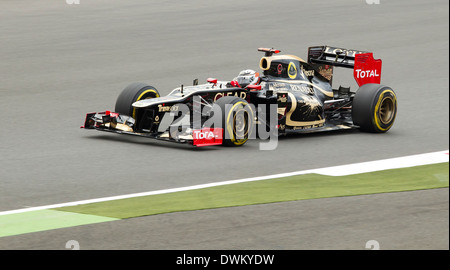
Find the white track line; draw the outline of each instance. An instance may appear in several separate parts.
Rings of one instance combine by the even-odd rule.
[[[332,176],[342,176],[347,175],[364,173],[384,170],[411,167],[423,165],[427,165],[439,163],[449,162],[449,150],[445,150],[447,151],[442,151],[430,153],[415,155],[396,158],[387,159],[375,161],[359,163],[354,164],[330,167],[321,169],[315,170],[315,172],[320,174]]]
[[[50,205],[12,210],[0,212],[0,216],[27,212],[57,208],[62,207],[79,205],[130,198],[170,193],[226,185],[247,182],[264,180],[313,173],[331,176],[341,176],[378,171],[382,170],[402,168],[441,163],[449,162],[449,150],[436,152],[409,156],[382,160],[345,165],[316,169],[299,171],[265,176],[226,181],[176,188],[130,194],[93,199],[71,202]]]

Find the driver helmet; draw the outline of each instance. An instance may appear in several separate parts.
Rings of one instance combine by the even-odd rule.
[[[240,72],[238,76],[235,79],[234,77],[234,81],[237,81],[239,85],[243,88],[247,87],[249,85],[253,85],[259,83],[259,73],[255,72],[254,70],[248,69]]]

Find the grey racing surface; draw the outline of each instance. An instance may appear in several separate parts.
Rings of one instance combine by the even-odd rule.
[[[370,5],[363,0],[323,1],[159,1],[80,0],[80,4],[69,5],[65,0],[20,1],[3,0],[0,4],[0,37],[0,108],[2,128],[0,135],[0,211],[207,183],[411,155],[448,149],[449,127],[448,85],[449,1],[384,1]],[[115,100],[122,89],[132,82],[145,82],[157,88],[163,96],[179,85],[190,85],[195,78],[204,83],[209,76],[228,81],[245,68],[259,71],[260,47],[273,47],[306,59],[307,47],[315,45],[326,45],[374,52],[374,57],[383,59],[382,83],[394,88],[398,99],[398,114],[393,128],[385,134],[368,134],[357,130],[285,137],[279,139],[277,149],[270,151],[259,150],[261,141],[253,140],[238,148],[215,147],[200,148],[80,129],[86,113],[114,109]],[[448,249],[448,189],[340,198],[160,215],[25,235],[0,238],[0,249],[60,248],[70,239],[83,239],[82,246],[94,249],[148,248],[169,249],[185,248],[338,249],[352,249],[370,239],[364,225],[375,220],[361,218],[359,205],[368,205],[371,199],[380,202],[367,208],[375,215],[379,239],[390,239],[392,249]],[[347,219],[338,229],[353,231],[357,246],[337,238],[304,239],[301,235],[272,233],[280,225],[297,224],[305,230],[315,227],[314,220],[325,234],[330,236],[337,227],[327,220],[338,204],[344,209]],[[224,221],[236,234],[229,234],[230,240],[221,245],[209,238],[196,237]],[[357,89],[351,71],[335,71],[334,88],[343,85]],[[405,219],[397,221],[403,224],[414,221],[410,216],[427,217],[405,231],[403,226],[394,226],[391,216]],[[245,230],[264,237],[257,242],[245,241]],[[191,237],[181,243],[170,237],[179,237],[180,230],[189,231]],[[423,232],[432,229],[434,240],[423,242]],[[297,213],[298,208],[309,209],[306,220]],[[278,217],[265,223],[263,214]],[[416,204],[405,204],[409,193]],[[83,229],[96,238],[81,236]],[[123,236],[109,239],[107,232]],[[393,208],[408,216],[395,214]],[[161,235],[154,229],[161,228]]]

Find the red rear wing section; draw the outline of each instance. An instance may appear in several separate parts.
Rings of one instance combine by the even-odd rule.
[[[364,53],[362,54],[356,54],[355,57],[354,70],[353,68],[354,73],[354,77],[358,85],[361,86],[365,84],[372,83],[381,84],[381,73],[382,63],[381,59],[373,59],[373,53]]]
[[[319,68],[324,65],[329,65],[337,67],[351,68],[354,72],[354,77],[359,86],[369,83],[375,83],[380,84],[381,80],[381,71],[382,61],[379,59],[374,59],[372,52],[326,46],[314,46],[308,48],[308,63],[309,63]],[[328,79],[325,73],[321,74],[331,82],[332,72]]]

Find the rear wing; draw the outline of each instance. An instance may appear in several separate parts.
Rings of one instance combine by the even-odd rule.
[[[327,46],[316,46],[312,47],[309,47],[308,52],[308,62],[314,64],[326,64],[339,67],[352,68],[354,67],[356,54],[364,54],[370,52],[346,49]]]
[[[379,84],[381,81],[381,69],[382,63],[381,59],[374,59],[372,52],[361,51],[341,48],[326,46],[316,46],[308,48],[308,62],[314,66],[318,67],[323,66],[328,66],[328,65],[337,67],[352,68],[354,71],[354,77],[359,86],[369,83],[375,83]]]

